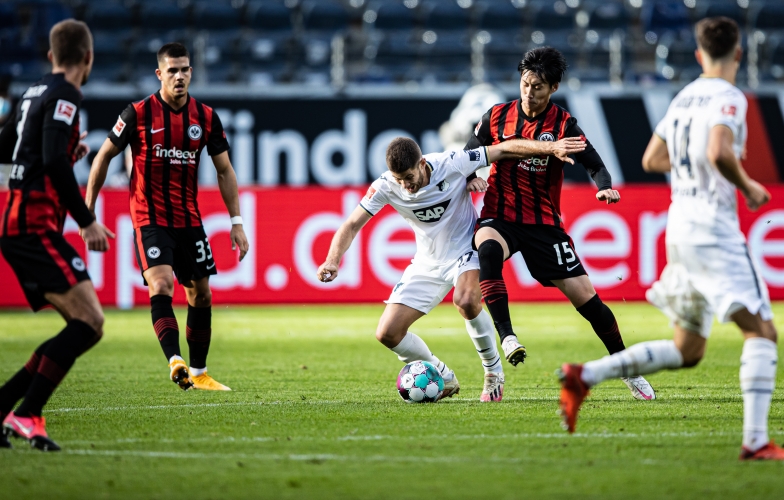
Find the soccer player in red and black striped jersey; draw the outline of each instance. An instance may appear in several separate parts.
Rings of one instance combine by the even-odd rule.
[[[230,236],[233,250],[240,247],[240,261],[248,251],[248,242],[242,226],[236,176],[228,156],[229,145],[217,113],[210,107],[192,98],[188,93],[192,70],[187,49],[179,43],[169,43],[159,49],[157,75],[161,82],[160,91],[128,106],[121,115],[93,161],[86,194],[88,207],[93,208],[99,191],[104,183],[110,160],[130,145],[133,158],[133,169],[130,182],[130,209],[134,224],[136,259],[149,290],[153,326],[169,365],[171,379],[183,389],[231,390],[208,375],[206,362],[211,336],[211,294],[208,277],[217,273],[208,239],[203,227],[197,200],[197,182],[200,155],[205,146],[217,170],[219,188],[232,222]],[[188,302],[186,334],[190,356],[190,369],[181,356],[178,325],[171,305],[174,289],[173,274],[184,288]]]
[[[511,325],[506,287],[502,276],[503,262],[516,252],[521,253],[532,276],[544,286],[557,286],[589,323],[611,354],[625,349],[616,320],[612,312],[601,300],[590,281],[569,236],[565,231],[560,210],[560,202],[564,163],[574,163],[552,155],[542,155],[523,160],[502,160],[493,164],[488,180],[488,186],[474,239],[480,262],[480,287],[497,329],[507,358],[514,365],[525,360],[526,350],[519,342]],[[491,145],[517,138],[539,141],[556,141],[573,138],[570,142],[584,143],[584,147],[575,147],[574,158],[587,169],[598,188],[596,199],[611,204],[621,200],[618,191],[612,188],[611,177],[598,154],[568,111],[549,100],[557,89],[567,66],[564,56],[554,48],[543,47],[529,50],[519,64],[521,98],[494,106],[484,115],[465,149]],[[636,399],[654,399],[655,393],[642,377],[623,378]]]
[[[48,437],[42,415],[43,406],[79,356],[101,339],[104,316],[83,259],[62,235],[66,211],[75,219],[90,250],[104,251],[108,249],[108,238],[115,236],[97,221],[85,205],[73,171],[73,163],[89,151],[79,140],[79,109],[81,102],[80,87],[87,81],[93,62],[92,34],[84,23],[69,19],[56,24],[51,30],[49,58],[53,65],[52,71],[24,92],[11,118],[0,134],[0,163],[12,163],[7,203],[0,220],[0,250],[16,275],[30,305],[36,311],[47,305],[54,307],[67,322],[64,329],[38,347],[24,366],[0,388],[0,419],[4,420],[0,447],[11,447],[6,436],[23,437],[34,447],[46,451],[56,451],[60,448]],[[20,398],[23,402],[13,410]]]

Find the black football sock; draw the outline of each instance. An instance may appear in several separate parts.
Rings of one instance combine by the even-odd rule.
[[[0,415],[9,413],[20,399],[22,399],[28,390],[34,376],[37,371],[41,357],[51,339],[41,344],[33,353],[22,369],[21,369],[0,388]]]
[[[177,322],[172,306],[172,298],[167,295],[155,295],[150,298],[152,320],[155,332],[159,341],[167,361],[173,356],[181,356],[179,341],[179,330]]]
[[[607,305],[603,303],[597,293],[590,300],[581,306],[576,308],[579,313],[589,322],[597,335],[604,344],[610,354],[623,351],[625,347],[614,315]]]
[[[504,260],[504,251],[500,243],[494,240],[486,240],[480,245],[478,250],[480,266],[480,287],[485,302],[493,319],[497,331],[502,342],[508,335],[514,335],[511,324],[508,302],[508,295],[502,273]]]
[[[189,305],[188,310],[186,333],[186,337],[189,348],[190,358],[190,367],[200,369],[206,368],[206,361],[209,349],[211,337],[211,306],[198,308]]]
[[[14,413],[21,416],[40,416],[43,408],[53,392],[66,375],[79,355],[85,351],[85,346],[94,344],[97,333],[92,327],[79,320],[70,320],[62,331],[56,336],[49,340],[41,355],[37,370],[22,402]]]

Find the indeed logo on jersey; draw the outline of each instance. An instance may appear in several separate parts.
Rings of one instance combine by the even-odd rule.
[[[541,172],[545,172],[549,163],[550,155],[545,157],[536,157],[527,159],[519,162],[518,167],[528,171]]]
[[[153,148],[154,153],[156,157],[163,158],[168,158],[190,160],[196,160],[197,151],[185,151],[175,148],[168,149],[164,149],[161,144],[156,144]]]
[[[445,201],[425,208],[413,210],[413,212],[419,221],[429,223],[438,222],[445,212],[451,200],[447,200]]]

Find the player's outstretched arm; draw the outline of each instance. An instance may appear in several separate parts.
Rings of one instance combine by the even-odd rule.
[[[579,137],[567,137],[556,142],[528,140],[526,139],[517,139],[503,142],[499,144],[488,146],[487,151],[488,161],[492,163],[502,159],[527,158],[540,155],[553,155],[567,163],[574,164],[574,162],[568,155],[580,153],[585,150],[586,144],[584,140]]]
[[[671,164],[666,143],[659,135],[654,133],[651,138],[642,158],[642,166],[644,171],[648,173],[658,173],[663,174],[671,171]]]
[[[232,219],[232,226],[230,235],[233,251],[239,246],[240,252],[239,261],[241,261],[247,253],[249,248],[249,244],[243,228],[240,213],[238,188],[236,175],[229,159],[228,151],[225,151],[212,157],[217,173],[218,186],[225,205]]]
[[[94,212],[97,197],[105,181],[109,166],[111,160],[121,152],[109,139],[106,139],[97,153],[92,163],[87,185],[85,198],[89,211]]]
[[[341,259],[350,246],[356,236],[363,226],[370,220],[371,216],[364,208],[358,206],[343,223],[333,237],[326,260],[319,268],[317,272],[317,278],[323,282],[329,282],[334,280],[337,276]]]
[[[770,200],[771,195],[761,184],[749,177],[735,155],[733,148],[734,133],[726,126],[718,125],[711,129],[706,150],[706,156],[709,162],[728,180],[738,188],[745,199],[747,207],[754,212]]]

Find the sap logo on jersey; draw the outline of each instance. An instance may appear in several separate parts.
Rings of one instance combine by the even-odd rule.
[[[196,158],[196,151],[185,151],[175,148],[168,149],[164,149],[161,144],[156,144],[153,148],[156,157],[163,158],[168,158],[187,159],[191,160]]]
[[[418,220],[422,222],[428,223],[439,222],[451,200],[448,200],[432,206],[412,211]]]

